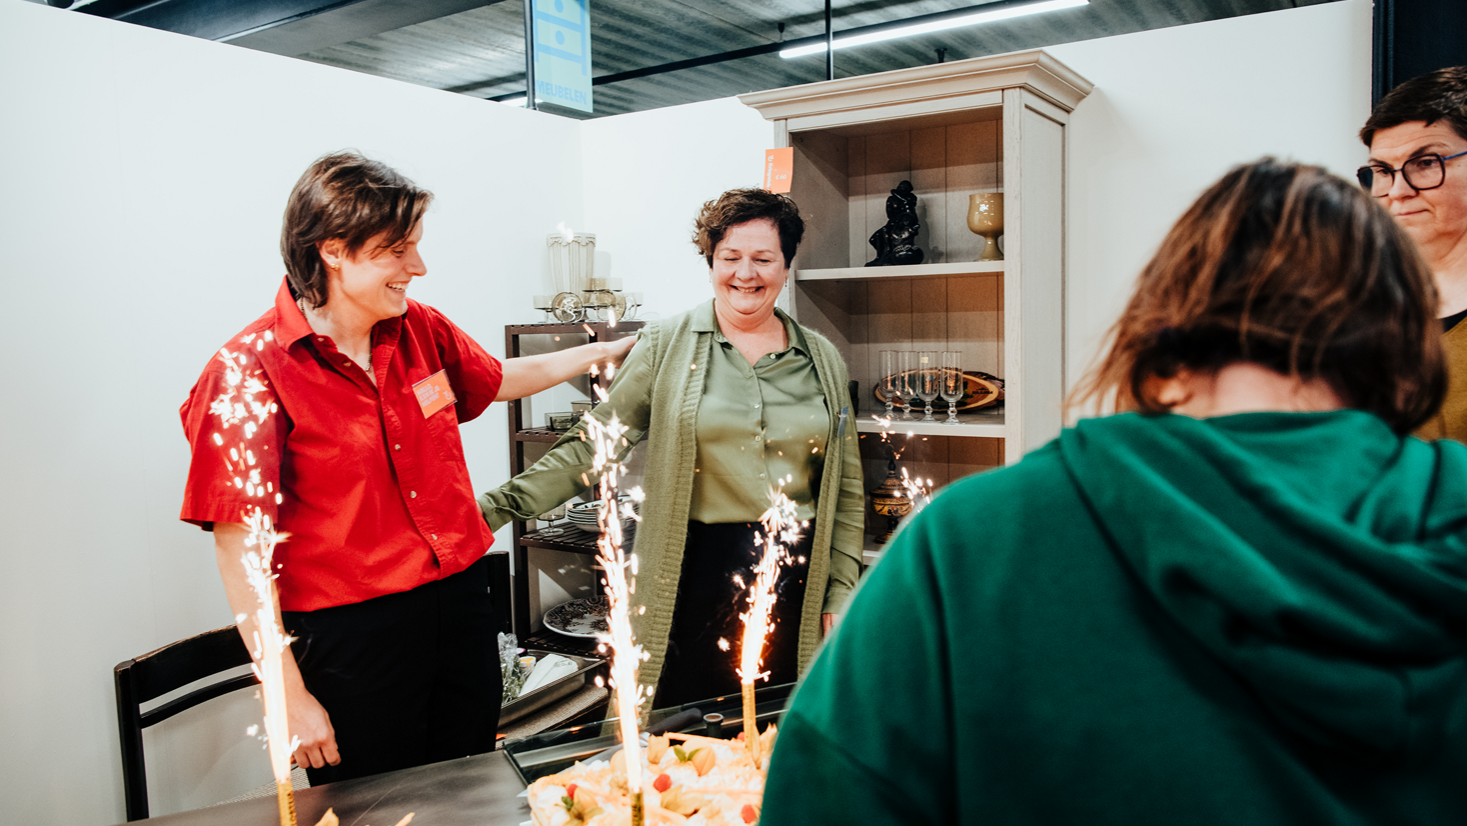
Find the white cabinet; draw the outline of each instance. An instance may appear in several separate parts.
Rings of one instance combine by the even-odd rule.
[[[1060,432],[1064,386],[1064,314],[1066,145],[1068,116],[1093,86],[1043,51],[1035,50],[842,79],[740,96],[775,124],[775,146],[793,146],[792,193],[808,224],[791,283],[783,298],[794,318],[829,337],[841,350],[861,391],[860,430],[868,434],[878,429],[871,417],[878,409],[871,391],[878,381],[880,349],[955,350],[964,353],[964,369],[989,372],[1006,379],[1006,403],[996,411],[965,415],[961,426],[899,422],[893,431],[915,435],[896,439],[905,464],[941,485],[961,476],[1018,459]],[[875,254],[867,239],[886,222],[885,200],[901,180],[911,180],[917,196],[924,264],[898,267],[864,267]],[[966,214],[971,193],[1004,192],[1004,261],[977,262],[983,241],[967,229]],[[885,475],[879,448],[862,438],[869,475]]]

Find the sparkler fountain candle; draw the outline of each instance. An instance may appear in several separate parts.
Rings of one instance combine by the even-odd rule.
[[[288,535],[274,531],[269,515],[257,506],[247,507],[240,516],[247,529],[243,562],[248,581],[257,596],[256,625],[251,653],[253,670],[262,683],[265,735],[276,785],[282,826],[297,826],[289,762],[298,742],[289,735],[282,659],[291,640],[281,631],[275,608],[273,557],[274,547]],[[260,335],[250,334],[241,339],[242,348],[237,352],[222,348],[217,357],[227,365],[225,379],[230,388],[211,404],[211,412],[219,417],[222,432],[237,427],[238,440],[228,451],[225,465],[234,474],[234,484],[250,498],[259,499],[271,496],[277,505],[283,500],[274,480],[263,480],[250,444],[261,423],[278,410],[258,369],[251,369],[249,351],[252,344],[257,352],[273,339],[268,330]],[[217,430],[212,437],[221,448],[226,443],[223,433]],[[235,621],[243,622],[247,615],[239,614]]]
[[[801,523],[796,520],[796,504],[780,491],[771,491],[771,508],[761,516],[763,549],[747,599],[749,607],[740,617],[744,627],[741,643],[739,675],[741,680],[745,742],[754,765],[758,768],[761,759],[754,690],[754,681],[768,677],[768,672],[761,672],[764,645],[769,632],[772,610],[776,599],[775,590],[780,568],[793,560],[787,548],[798,542]],[[736,577],[738,584],[743,585],[740,577]]]
[[[271,569],[274,547],[285,535],[272,531],[269,518],[256,506],[246,522],[249,532],[245,545],[255,547],[246,553],[244,561],[249,582],[257,597],[256,625],[252,668],[261,681],[266,739],[276,784],[282,826],[296,826],[290,763],[299,739],[289,736],[282,659],[291,640],[284,634],[276,620],[273,590],[276,576]]]
[[[630,624],[631,598],[634,593],[637,562],[635,555],[628,556],[623,546],[623,519],[638,519],[634,509],[619,498],[617,484],[626,471],[624,465],[616,459],[628,428],[613,415],[604,425],[587,413],[587,431],[596,451],[591,473],[600,482],[599,499],[601,505],[598,517],[601,533],[598,539],[598,561],[605,573],[602,581],[609,604],[608,632],[599,638],[603,652],[609,645],[612,655],[610,670],[612,687],[617,691],[617,711],[623,748],[620,757],[625,765],[633,826],[643,826],[642,759],[638,729],[639,709],[645,695],[638,679],[639,664],[648,655],[635,643]],[[606,397],[606,391],[598,385],[594,389],[603,402]],[[633,499],[640,499],[640,489],[633,489]]]
[[[901,470],[901,480],[902,486],[912,503],[912,509],[909,515],[913,515],[930,503],[934,486],[934,480],[930,478],[925,481],[919,477],[909,477],[906,467]]]

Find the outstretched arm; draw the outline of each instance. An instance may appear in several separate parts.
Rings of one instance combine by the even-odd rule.
[[[302,767],[321,768],[328,764],[337,765],[340,759],[329,716],[324,708],[306,689],[296,662],[288,649],[281,665],[285,683],[289,733],[301,740],[293,756],[295,762]],[[247,526],[237,523],[215,523],[214,528],[217,561],[231,610],[238,619],[238,629],[248,650],[255,651],[254,639],[257,628],[256,611],[259,604],[254,590],[249,584],[243,560],[246,550],[245,541],[248,535]],[[273,607],[277,623],[281,622],[278,599]]]
[[[596,342],[550,353],[506,359],[502,362],[503,377],[496,397],[496,401],[506,401],[526,397],[588,372],[594,364],[603,371],[609,365],[620,366],[635,342],[634,335],[614,340]]]
[[[597,480],[588,475],[593,463],[595,447],[582,438],[587,426],[582,421],[557,441],[540,460],[510,481],[481,495],[477,500],[491,530],[497,530],[512,520],[533,518],[581,493]],[[628,429],[619,459],[644,437],[650,422],[652,392],[656,377],[655,340],[633,350],[608,389],[609,397],[591,415],[605,424],[614,414]],[[650,325],[638,337],[656,336]]]

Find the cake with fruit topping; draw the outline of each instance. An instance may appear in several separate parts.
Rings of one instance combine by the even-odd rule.
[[[691,735],[650,736],[646,748],[641,750],[644,823],[698,826],[745,826],[758,821],[764,785],[764,770],[753,761],[743,740],[722,740]],[[623,826],[630,823],[631,808],[623,750],[606,759],[576,764],[567,770],[538,779],[527,789],[534,826]],[[759,736],[760,753],[767,761],[777,730],[772,726]]]

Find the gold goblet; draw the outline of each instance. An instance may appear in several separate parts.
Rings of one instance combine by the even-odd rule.
[[[983,261],[1001,261],[1003,257],[996,240],[1002,233],[1004,228],[1003,211],[1003,193],[978,193],[971,195],[967,219],[968,229],[985,239],[984,249],[976,260]]]

